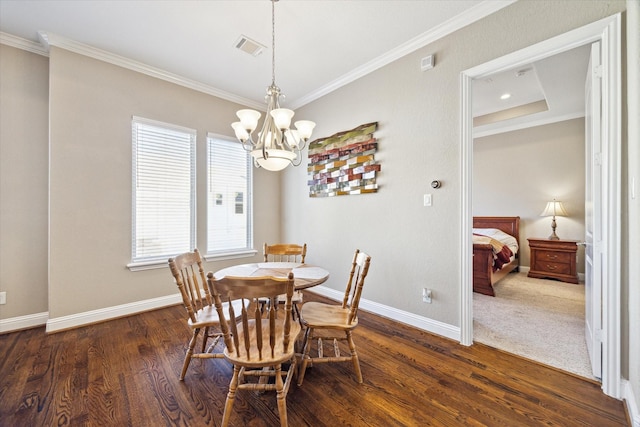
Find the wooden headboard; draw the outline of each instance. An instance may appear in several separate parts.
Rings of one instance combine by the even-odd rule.
[[[473,217],[473,228],[495,228],[503,231],[506,233],[515,237],[519,247],[520,247],[519,232],[519,226],[520,216],[514,217]]]

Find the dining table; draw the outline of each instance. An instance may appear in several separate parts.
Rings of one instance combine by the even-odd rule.
[[[269,276],[279,278],[284,278],[288,277],[289,273],[293,271],[295,290],[301,290],[310,288],[321,284],[327,281],[329,277],[329,272],[321,267],[309,264],[296,262],[260,262],[235,265],[218,270],[214,274],[214,279],[220,279],[227,276],[234,277],[258,277]]]

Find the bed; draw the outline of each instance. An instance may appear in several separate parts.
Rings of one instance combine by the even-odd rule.
[[[479,293],[492,296],[495,296],[494,289],[494,285],[508,274],[514,271],[519,271],[519,250],[516,250],[510,260],[498,269],[494,268],[495,254],[495,245],[487,243],[473,243],[473,291]],[[520,244],[519,237],[519,225],[520,217],[473,217],[474,236],[478,232],[482,235],[482,231],[477,229],[497,229],[513,237],[519,249]]]

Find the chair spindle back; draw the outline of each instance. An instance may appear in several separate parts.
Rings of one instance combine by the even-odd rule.
[[[281,244],[269,245],[265,242],[263,251],[264,257],[264,262],[298,262],[305,263],[307,247],[306,243],[302,245],[292,244]]]
[[[262,277],[225,277],[216,280],[212,273],[208,273],[207,280],[220,320],[220,325],[227,350],[234,358],[241,358],[248,362],[254,361],[259,362],[278,359],[288,352],[293,343],[291,335],[292,301],[294,286],[293,273],[290,273],[288,278]],[[282,294],[286,295],[284,313],[278,313],[274,303],[265,314],[256,302],[260,298],[274,298]],[[240,325],[233,321],[236,317],[233,305],[229,303],[229,311],[226,315],[222,307],[222,302],[242,299],[242,306],[240,316],[241,320]],[[280,336],[283,344],[281,349],[276,345]]]
[[[168,260],[171,272],[180,291],[184,305],[192,322],[196,322],[196,312],[207,306],[212,306],[213,302],[210,294],[207,288],[205,275],[202,264],[202,259],[197,248],[193,250],[195,251],[182,254]]]
[[[363,252],[356,250],[353,260],[348,282],[346,287],[342,305],[343,308],[349,308],[348,324],[349,324],[356,318],[365,278],[367,276],[371,258],[370,256]]]

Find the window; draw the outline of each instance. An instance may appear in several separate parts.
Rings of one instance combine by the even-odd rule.
[[[207,139],[208,145],[208,159],[207,234],[207,253],[213,255],[238,253],[253,250],[252,215],[252,166],[250,154],[243,149],[241,144],[214,136],[210,134]]]
[[[134,117],[132,123],[133,161],[133,216],[132,263],[151,264],[155,261],[165,262],[169,257],[192,250],[195,246],[195,162],[196,130]]]

